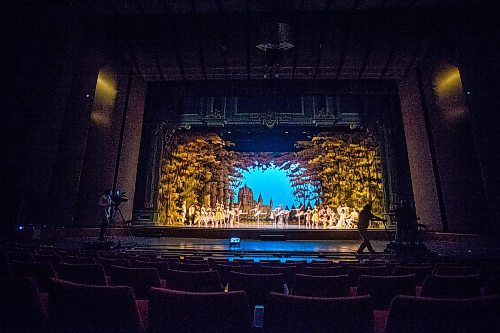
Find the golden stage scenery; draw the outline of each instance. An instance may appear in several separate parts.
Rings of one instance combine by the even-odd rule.
[[[356,223],[340,223],[339,219],[353,218],[366,203],[372,203],[374,214],[382,214],[384,197],[381,162],[376,138],[366,130],[352,133],[320,133],[309,140],[296,142],[297,152],[238,152],[232,150],[236,143],[223,140],[218,134],[186,133],[177,135],[171,149],[166,153],[162,163],[159,187],[157,224],[177,226],[192,225],[211,227],[228,227],[244,221],[249,222],[304,224],[309,213],[311,226],[315,222],[318,227],[354,228]],[[286,171],[298,206],[283,212],[284,207],[273,207],[273,203],[263,203],[261,198],[254,198],[251,190],[242,186],[242,172],[251,169],[266,169],[270,167],[278,168]],[[248,197],[251,192],[252,198],[242,198],[241,193],[236,203],[235,198],[239,191]],[[282,220],[277,220],[281,213],[286,213]],[[320,221],[315,221],[315,213],[320,215]],[[325,217],[321,222],[321,211]],[[272,193],[268,193],[266,197],[272,197]]]

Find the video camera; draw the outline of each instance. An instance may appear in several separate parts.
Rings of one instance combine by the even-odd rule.
[[[116,190],[118,191],[113,192],[110,197],[116,207],[120,205],[120,204],[124,202],[128,202],[128,199],[125,191],[120,192],[122,191]]]

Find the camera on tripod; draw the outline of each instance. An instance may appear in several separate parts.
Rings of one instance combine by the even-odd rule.
[[[112,192],[111,197],[110,195],[112,202],[113,200],[113,205],[117,208],[118,206],[124,202],[128,202],[128,198],[125,191],[121,191],[117,190],[117,191]]]

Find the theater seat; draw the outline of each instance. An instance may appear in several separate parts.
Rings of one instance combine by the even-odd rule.
[[[481,279],[479,275],[451,276],[429,275],[424,281],[420,296],[424,297],[447,298],[464,298],[477,297],[481,295]]]
[[[434,274],[438,275],[455,276],[472,275],[477,274],[479,273],[479,269],[477,267],[469,266],[439,266],[435,269]]]
[[[493,275],[488,279],[485,290],[485,294],[490,295],[496,295],[500,296],[500,275]]]
[[[99,264],[60,264],[59,267],[59,278],[68,281],[76,283],[88,284],[95,285],[107,285],[107,281],[103,267]]]
[[[293,295],[315,297],[346,297],[350,296],[350,284],[348,275],[328,276],[316,276],[297,274],[293,285],[292,292]]]
[[[151,333],[163,332],[168,333],[193,332],[214,332],[223,333],[250,332],[251,328],[251,323],[250,310],[247,296],[243,291],[210,293],[195,293],[169,290],[165,289],[152,288],[149,304],[148,323],[148,331]]]
[[[94,257],[86,256],[64,256],[63,259],[63,263],[70,264],[96,264],[96,261]]]
[[[383,266],[349,266],[349,272],[348,274],[350,278],[350,282],[352,287],[357,286],[360,275],[377,276],[387,276],[391,275],[392,271],[391,267]]]
[[[416,296],[416,282],[415,275],[411,274],[412,275],[394,276],[368,276],[362,275],[358,282],[357,291],[357,295],[371,295],[374,304],[374,308],[378,310],[387,310],[393,298],[398,295],[405,295]]]
[[[264,315],[264,330],[268,333],[289,333],[287,332],[304,333],[344,332],[357,333],[366,333],[373,332],[374,320],[372,301],[370,296],[351,297],[341,298],[321,298],[285,295],[274,293],[270,293],[265,306]]]
[[[49,293],[49,303],[48,307],[52,332],[73,332],[77,333],[100,332],[116,332],[139,333],[144,332],[144,327],[139,314],[132,288],[125,286],[97,286],[78,284],[61,280],[53,279]]]
[[[302,274],[308,275],[319,276],[327,276],[344,275],[348,274],[349,267],[345,266],[336,266],[338,267],[333,266],[317,267],[310,266],[308,267],[304,267]]]
[[[219,274],[219,276],[223,285],[227,284],[229,280],[230,272],[251,273],[255,272],[254,271],[253,267],[250,265],[236,265],[234,264],[230,265],[218,264],[217,266],[217,270]]]
[[[210,269],[208,263],[209,262],[193,263],[178,263],[172,262],[174,263],[169,264],[169,268],[174,270],[185,271],[209,271]]]
[[[174,290],[193,292],[222,292],[223,290],[217,271],[184,271],[168,270],[167,275],[165,280],[166,284],[166,288]]]
[[[144,261],[140,260],[136,260],[132,262],[131,261],[131,266],[137,268],[156,268],[158,271],[159,275],[161,279],[165,279],[168,271],[169,267],[168,261],[164,260]]]
[[[235,272],[230,272],[228,290],[233,291],[242,290],[246,292],[248,296],[250,304],[252,307],[256,305],[262,305],[265,303],[267,296],[270,292],[284,292],[284,279],[283,274],[250,274]]]
[[[402,332],[411,333],[435,333],[450,332],[485,333],[494,332],[498,333],[500,330],[500,317],[497,310],[500,309],[500,298],[496,297],[485,297],[461,299],[447,299],[425,298],[410,296],[397,296],[391,303],[385,329],[385,333],[398,333]]]
[[[118,286],[130,286],[134,291],[136,298],[141,299],[146,299],[149,297],[150,287],[161,287],[159,275],[156,268],[134,268],[115,266],[110,266],[108,270],[111,277],[112,284]]]
[[[30,333],[46,332],[48,328],[48,317],[35,282],[30,278],[11,278],[0,281],[0,332],[11,333],[17,332]]]
[[[114,258],[105,258],[99,257],[101,258],[98,258],[97,262],[102,265],[104,269],[107,276],[111,275],[110,274],[110,267],[112,266],[131,267],[130,261],[128,259]]]
[[[413,274],[415,275],[417,286],[421,286],[424,280],[428,275],[432,274],[434,268],[435,267],[426,265],[427,266],[395,266],[395,267],[393,271],[393,276],[397,276]]]
[[[46,292],[48,289],[50,283],[50,279],[58,277],[51,263],[47,262],[40,262],[28,263],[16,261],[11,261],[11,268],[14,276],[19,277],[30,277],[36,282],[38,287],[41,292]]]

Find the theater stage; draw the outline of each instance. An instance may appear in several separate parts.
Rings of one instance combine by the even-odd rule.
[[[224,228],[192,226],[153,226],[149,224],[134,224],[130,230],[131,235],[137,236],[156,237],[176,237],[214,239],[227,239],[231,237],[239,237],[243,239],[266,240],[356,240],[360,239],[357,229],[312,228],[301,225],[281,225],[263,224],[257,225],[256,223],[248,224],[240,223],[239,225]],[[369,229],[369,233],[370,239],[377,240],[392,240],[394,237],[395,229],[386,230],[382,229]]]
[[[287,229],[283,230],[273,229],[220,229],[156,227],[134,226],[132,227],[113,227],[109,229],[108,239],[115,247],[118,243],[122,249],[136,251],[156,251],[194,253],[201,251],[210,255],[222,255],[233,256],[248,255],[266,257],[284,256],[284,254],[316,257],[321,256],[332,256],[339,259],[356,257],[355,252],[361,241],[356,230],[305,230]],[[426,232],[421,235],[426,246],[440,255],[468,258],[500,258],[500,244],[495,236],[489,235],[440,233]],[[84,243],[96,242],[99,232],[99,228],[49,228],[45,229],[32,240],[47,246],[53,246],[71,249],[81,249]],[[393,236],[393,231],[390,235],[382,230],[371,230],[372,244],[377,252],[382,252]],[[229,247],[229,235],[241,238],[241,243],[239,247]],[[285,234],[285,239],[277,241],[271,238],[263,240],[259,237],[266,234],[277,235]],[[179,233],[183,236],[174,236]]]

